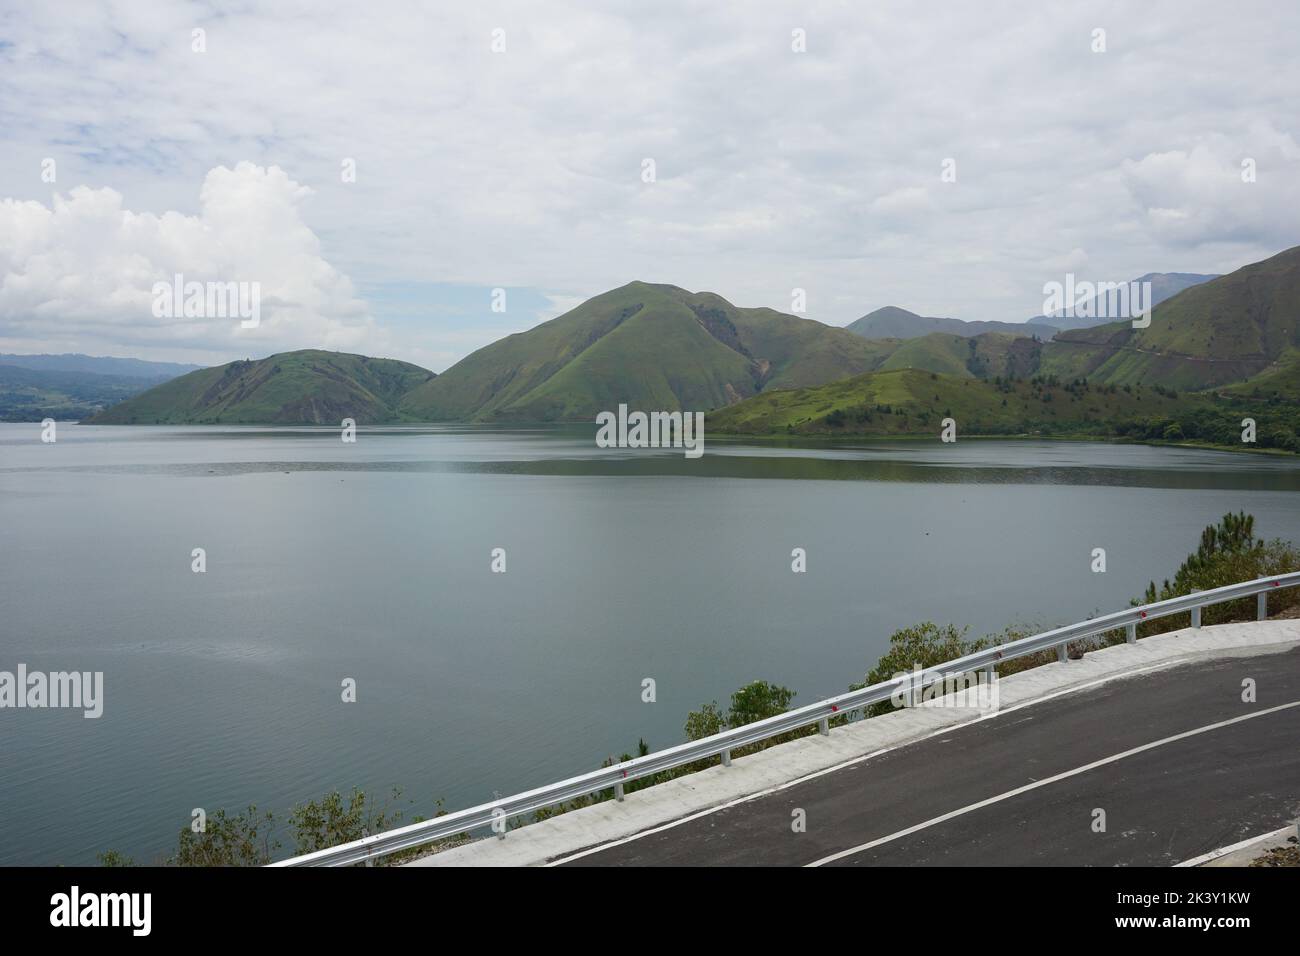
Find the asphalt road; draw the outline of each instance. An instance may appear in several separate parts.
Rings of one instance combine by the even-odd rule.
[[[564,865],[1008,865],[1170,865],[1285,825],[1300,815],[1300,648],[1285,653],[1201,662],[1110,683],[999,715],[730,807],[569,860]],[[1242,702],[1242,680],[1255,679],[1257,702]],[[806,814],[806,832],[793,832],[796,809]],[[1094,832],[1097,809],[1105,811],[1105,832]]]

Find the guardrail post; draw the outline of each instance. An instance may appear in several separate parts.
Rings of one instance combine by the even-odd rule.
[[[829,725],[827,717],[822,717],[819,722],[819,733],[823,736],[829,736]]]
[[[986,677],[986,682],[990,684],[993,682],[996,676],[994,666],[995,665],[989,664],[984,669]]]
[[[614,788],[616,802],[623,802],[625,797],[624,784],[621,782],[616,782]]]
[[[1193,607],[1191,611],[1191,627],[1198,630],[1201,626],[1201,607]]]
[[[1063,643],[1057,646],[1057,651],[1058,661],[1061,663],[1067,663],[1069,659],[1068,656],[1067,644]]]
[[[1137,641],[1137,627],[1136,623],[1130,623],[1126,625],[1126,642],[1129,644],[1135,644]]]
[[[1257,596],[1257,620],[1265,620],[1267,617],[1267,592],[1260,592]]]
[[[729,767],[731,764],[731,752],[729,749],[722,751],[721,759],[723,767]]]

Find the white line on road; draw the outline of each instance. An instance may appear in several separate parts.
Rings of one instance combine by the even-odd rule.
[[[807,864],[808,867],[816,867],[855,855],[974,811],[1056,782],[1161,746],[1242,722],[1300,706],[1299,700],[1184,732],[1145,744],[969,805],[881,838],[833,854]]]

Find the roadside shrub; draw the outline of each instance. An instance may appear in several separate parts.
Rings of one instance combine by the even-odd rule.
[[[403,810],[390,811],[388,803],[378,808],[362,790],[354,788],[346,800],[336,789],[320,799],[295,806],[290,812],[289,820],[295,841],[297,854],[304,854],[350,842],[397,827],[403,823]],[[375,860],[376,865],[393,865],[422,852],[419,847]],[[400,799],[401,788],[394,788],[391,797],[393,801]],[[443,813],[441,801],[437,801],[438,815]],[[410,822],[421,822],[423,818],[417,817]]]
[[[177,853],[167,860],[167,865],[185,867],[213,867],[262,866],[271,862],[273,851],[279,848],[280,843],[269,835],[274,823],[273,815],[268,812],[260,817],[255,806],[249,806],[245,813],[229,816],[224,809],[219,809],[207,817],[203,832],[195,833],[188,826],[179,832]]]
[[[729,727],[738,727],[781,714],[788,710],[793,699],[796,695],[794,691],[786,687],[761,680],[757,680],[745,685],[733,693],[727,721]]]
[[[894,632],[890,637],[889,649],[866,676],[864,681],[850,686],[849,690],[858,690],[890,679],[900,673],[910,672],[917,665],[923,668],[935,666],[988,646],[988,640],[969,641],[965,639],[966,628],[960,629],[951,624],[940,625],[927,621]],[[881,701],[866,708],[865,716],[876,716],[895,710],[891,701]]]
[[[688,740],[698,740],[729,728],[735,728],[783,713],[789,709],[796,692],[787,687],[762,680],[757,680],[744,685],[732,694],[729,710],[724,715],[715,700],[688,714],[685,729]],[[734,749],[731,756],[740,757],[817,731],[814,726],[777,736],[753,745]],[[713,765],[715,758],[710,758],[703,766]]]

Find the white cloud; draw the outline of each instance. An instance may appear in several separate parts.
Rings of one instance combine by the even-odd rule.
[[[1045,272],[1051,273],[1060,272],[1074,272],[1082,270],[1087,264],[1090,256],[1082,249],[1077,247],[1061,255],[1049,257],[1041,261],[1041,265]]]
[[[203,180],[196,216],[169,210],[160,214],[124,209],[122,195],[113,189],[79,186],[53,197],[50,207],[35,201],[0,200],[0,335],[8,339],[46,340],[52,343],[94,341],[168,347],[189,352],[269,352],[304,346],[347,349],[374,345],[373,322],[348,279],[321,257],[319,239],[301,218],[301,206],[312,191],[290,179],[280,168],[241,163],[234,168],[216,167]],[[153,286],[178,274],[187,281],[258,283],[261,297],[260,326],[245,330],[237,318],[155,317]]]
[[[1300,241],[1297,231],[1297,216],[1300,212],[1300,178],[1297,174],[1300,149],[1292,137],[1264,124],[1233,140],[1219,135],[1206,137],[1191,148],[1149,154],[1138,161],[1125,161],[1123,168],[1125,180],[1136,202],[1142,207],[1149,227],[1157,236],[1172,243],[1192,245],[1209,242],[1256,241],[1270,237],[1276,242],[1290,246]],[[1249,164],[1253,165],[1253,177],[1245,177]]]
[[[880,222],[887,223],[892,229],[906,229],[910,224],[915,222],[915,217],[929,214],[934,206],[928,189],[917,186],[909,186],[896,189],[873,200],[870,205],[870,209]]]

